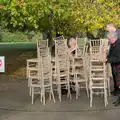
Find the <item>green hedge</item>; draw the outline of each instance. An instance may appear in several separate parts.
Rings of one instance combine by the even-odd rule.
[[[27,41],[32,42],[34,42],[39,39],[41,38],[41,33],[37,32],[38,33],[34,32],[27,33],[21,32],[13,32],[5,31],[1,31],[0,34],[0,41],[3,42],[29,42]]]
[[[12,42],[10,43],[0,43],[0,50],[4,50],[4,51],[8,50],[12,50],[21,49],[21,50],[28,49],[36,49],[36,42],[19,42],[15,43],[14,41],[14,43]]]

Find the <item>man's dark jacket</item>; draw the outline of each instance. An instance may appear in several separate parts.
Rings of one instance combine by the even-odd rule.
[[[111,43],[110,48],[107,58],[109,63],[120,63],[120,39],[117,39],[114,44],[112,44]]]
[[[115,31],[117,35],[117,36],[120,40],[120,29],[116,29],[116,31]]]

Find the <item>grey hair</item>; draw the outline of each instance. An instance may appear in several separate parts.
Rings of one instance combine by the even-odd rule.
[[[118,37],[116,32],[110,32],[107,34],[107,38],[116,38],[117,40]]]
[[[111,26],[115,27],[116,26],[112,23],[109,23],[105,26]]]

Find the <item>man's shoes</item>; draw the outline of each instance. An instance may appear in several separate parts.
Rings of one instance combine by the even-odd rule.
[[[120,97],[118,101],[116,101],[116,103],[114,104],[116,108],[118,106],[120,105]]]
[[[117,90],[115,89],[111,92],[111,96],[112,95],[116,96]]]
[[[117,100],[114,102],[113,103],[113,104],[117,104],[120,100],[120,95]]]
[[[120,94],[120,90],[118,89],[114,89],[111,93],[112,95],[117,96]]]

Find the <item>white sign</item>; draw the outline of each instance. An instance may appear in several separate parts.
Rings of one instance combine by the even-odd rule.
[[[0,72],[5,72],[5,57],[4,56],[0,56]]]

